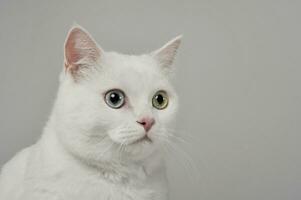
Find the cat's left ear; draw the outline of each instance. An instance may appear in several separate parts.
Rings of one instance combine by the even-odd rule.
[[[175,58],[177,51],[181,43],[182,35],[179,35],[168,42],[162,47],[157,50],[156,50],[153,52],[151,54],[162,68],[164,71],[168,73],[168,72],[172,71],[171,67]]]

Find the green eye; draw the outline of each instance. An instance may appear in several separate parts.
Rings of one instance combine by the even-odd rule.
[[[115,109],[121,108],[124,105],[125,101],[125,97],[124,93],[121,90],[116,89],[108,91],[105,95],[105,101],[108,106]]]
[[[166,92],[164,91],[158,91],[153,97],[152,102],[154,108],[155,106],[155,108],[160,110],[165,109],[168,105],[168,96]]]

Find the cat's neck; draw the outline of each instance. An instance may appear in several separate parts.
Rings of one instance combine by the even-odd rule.
[[[56,130],[55,125],[51,119],[50,119],[45,128],[42,136],[40,140],[37,145],[41,148],[42,156],[44,161],[49,163],[50,166],[58,162],[59,166],[56,170],[68,170],[68,168],[72,168],[72,170],[86,171],[87,173],[96,172],[105,179],[112,182],[126,182],[131,180],[129,179],[144,179],[151,175],[154,169],[153,166],[149,167],[149,163],[155,163],[149,160],[155,160],[158,162],[158,158],[151,158],[147,161],[143,162],[121,162],[117,160],[106,161],[94,163],[88,163],[87,161],[83,160],[69,152],[59,140],[57,134]]]

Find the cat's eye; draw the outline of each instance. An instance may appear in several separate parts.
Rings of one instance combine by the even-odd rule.
[[[152,103],[153,107],[155,107],[155,108],[160,110],[165,109],[168,105],[168,96],[166,92],[164,91],[159,91],[153,96]]]
[[[124,105],[125,101],[125,97],[124,92],[118,89],[114,89],[109,91],[105,94],[105,101],[108,106],[115,109],[121,108]]]

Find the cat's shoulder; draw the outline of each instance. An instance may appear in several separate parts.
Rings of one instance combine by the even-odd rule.
[[[28,158],[30,153],[34,147],[35,146],[30,146],[20,151],[10,160],[2,167],[1,173],[1,177],[7,173],[8,173],[11,171],[17,172],[24,171],[23,169],[25,168],[26,162]]]
[[[20,183],[24,182],[23,181],[29,156],[30,156],[30,153],[34,147],[35,146],[31,146],[24,149],[19,152],[9,161],[2,167],[0,174],[0,199],[2,200],[2,195],[8,194],[12,192],[16,193],[17,192],[17,188],[20,188]]]

